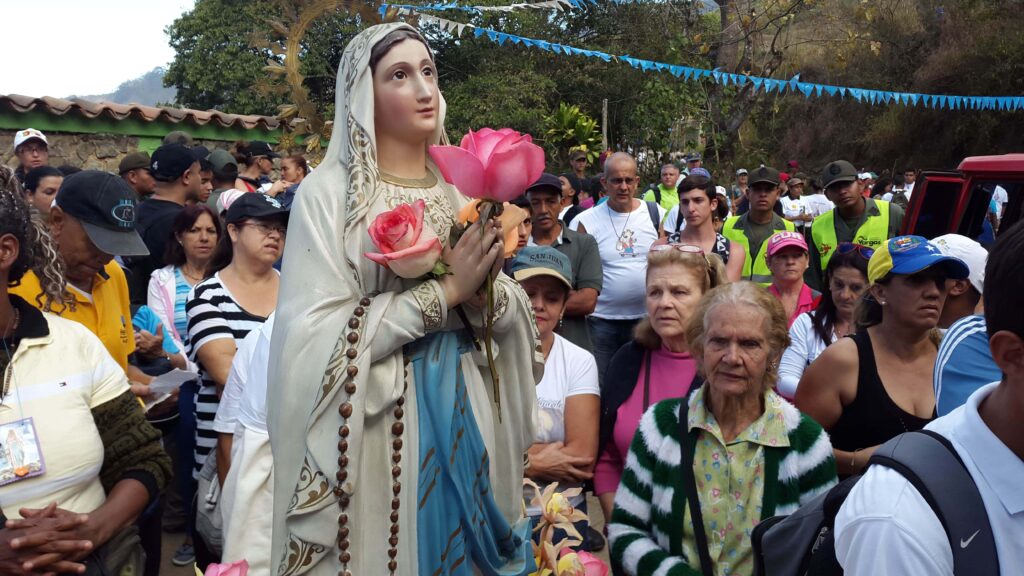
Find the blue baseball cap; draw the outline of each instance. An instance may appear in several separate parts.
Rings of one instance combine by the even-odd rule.
[[[550,276],[556,278],[566,285],[568,289],[572,289],[571,279],[572,275],[571,264],[568,257],[552,247],[546,246],[528,246],[521,249],[512,262],[511,269],[512,275],[515,280],[520,282],[529,278],[540,276]]]
[[[868,278],[871,285],[891,274],[910,275],[934,266],[943,266],[947,278],[959,280],[968,278],[970,272],[968,266],[959,258],[944,255],[940,249],[922,236],[898,236],[889,240],[876,250],[869,260],[868,269]]]

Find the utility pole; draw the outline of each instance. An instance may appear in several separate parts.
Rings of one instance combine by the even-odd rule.
[[[608,142],[608,135],[607,131],[608,123],[608,100],[606,97],[602,102],[602,152],[609,149]]]

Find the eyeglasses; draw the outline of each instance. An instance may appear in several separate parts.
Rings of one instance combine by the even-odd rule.
[[[629,177],[625,178],[619,177],[617,178],[612,178],[607,180],[608,184],[614,186],[618,186],[624,184],[629,185],[634,183],[638,179],[635,177]]]
[[[251,221],[245,221],[235,225],[239,227],[248,226],[253,227],[264,236],[269,236],[271,233],[276,232],[282,237],[287,236],[287,229],[285,226],[278,224],[274,225]]]
[[[649,249],[650,252],[657,253],[674,249],[687,254],[698,254],[703,258],[710,287],[712,280],[712,266],[705,251],[700,246],[676,243],[652,245]]]
[[[837,254],[847,254],[856,250],[864,259],[869,260],[876,251],[872,248],[855,243],[843,242],[838,245],[837,250]]]
[[[48,147],[35,145],[31,146],[26,145],[19,148],[19,152],[30,154],[40,154],[44,153],[48,151]]]

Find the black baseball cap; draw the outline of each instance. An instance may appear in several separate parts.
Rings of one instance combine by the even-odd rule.
[[[192,164],[201,160],[200,153],[181,144],[166,144],[161,146],[153,153],[150,163],[150,170],[156,180],[163,182],[172,182],[176,180],[189,170]]]
[[[283,207],[278,200],[265,194],[257,192],[243,193],[231,204],[226,214],[225,223],[235,224],[250,219],[259,219],[280,218],[286,223],[290,212]]]
[[[755,184],[762,183],[769,183],[774,186],[778,186],[780,182],[780,176],[779,171],[773,168],[765,166],[762,166],[749,173],[748,182],[749,186],[753,187]]]
[[[856,169],[850,162],[843,160],[838,160],[830,163],[822,170],[821,177],[822,187],[826,189],[834,184],[844,182],[853,182],[857,179],[858,173]]]
[[[550,191],[561,195],[562,191],[562,183],[560,178],[550,173],[542,173],[539,179],[532,184],[526,189],[525,194],[528,196],[530,192],[543,191]]]
[[[279,158],[278,154],[274,152],[270,145],[266,142],[256,140],[249,143],[246,149],[248,157],[252,157],[265,156],[271,158]]]
[[[119,256],[145,256],[150,252],[136,230],[136,194],[122,178],[106,172],[95,170],[83,170],[65,178],[56,196],[56,205],[67,214],[79,220],[93,244],[100,250],[108,254]]]

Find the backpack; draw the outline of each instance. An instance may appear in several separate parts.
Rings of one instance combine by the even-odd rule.
[[[928,429],[900,434],[878,448],[867,464],[885,466],[899,472],[913,485],[929,504],[946,530],[953,556],[955,575],[995,576],[1000,573],[994,537],[980,493],[959,456],[946,438]],[[851,490],[861,476],[852,476],[812,500],[791,515],[770,517],[755,526],[751,536],[756,576],[823,576],[844,574],[835,556],[834,528],[836,515]],[[970,547],[963,547],[963,541],[974,542]]]
[[[909,201],[906,195],[905,190],[898,190],[893,192],[890,202],[901,207],[905,211],[908,209]]]

